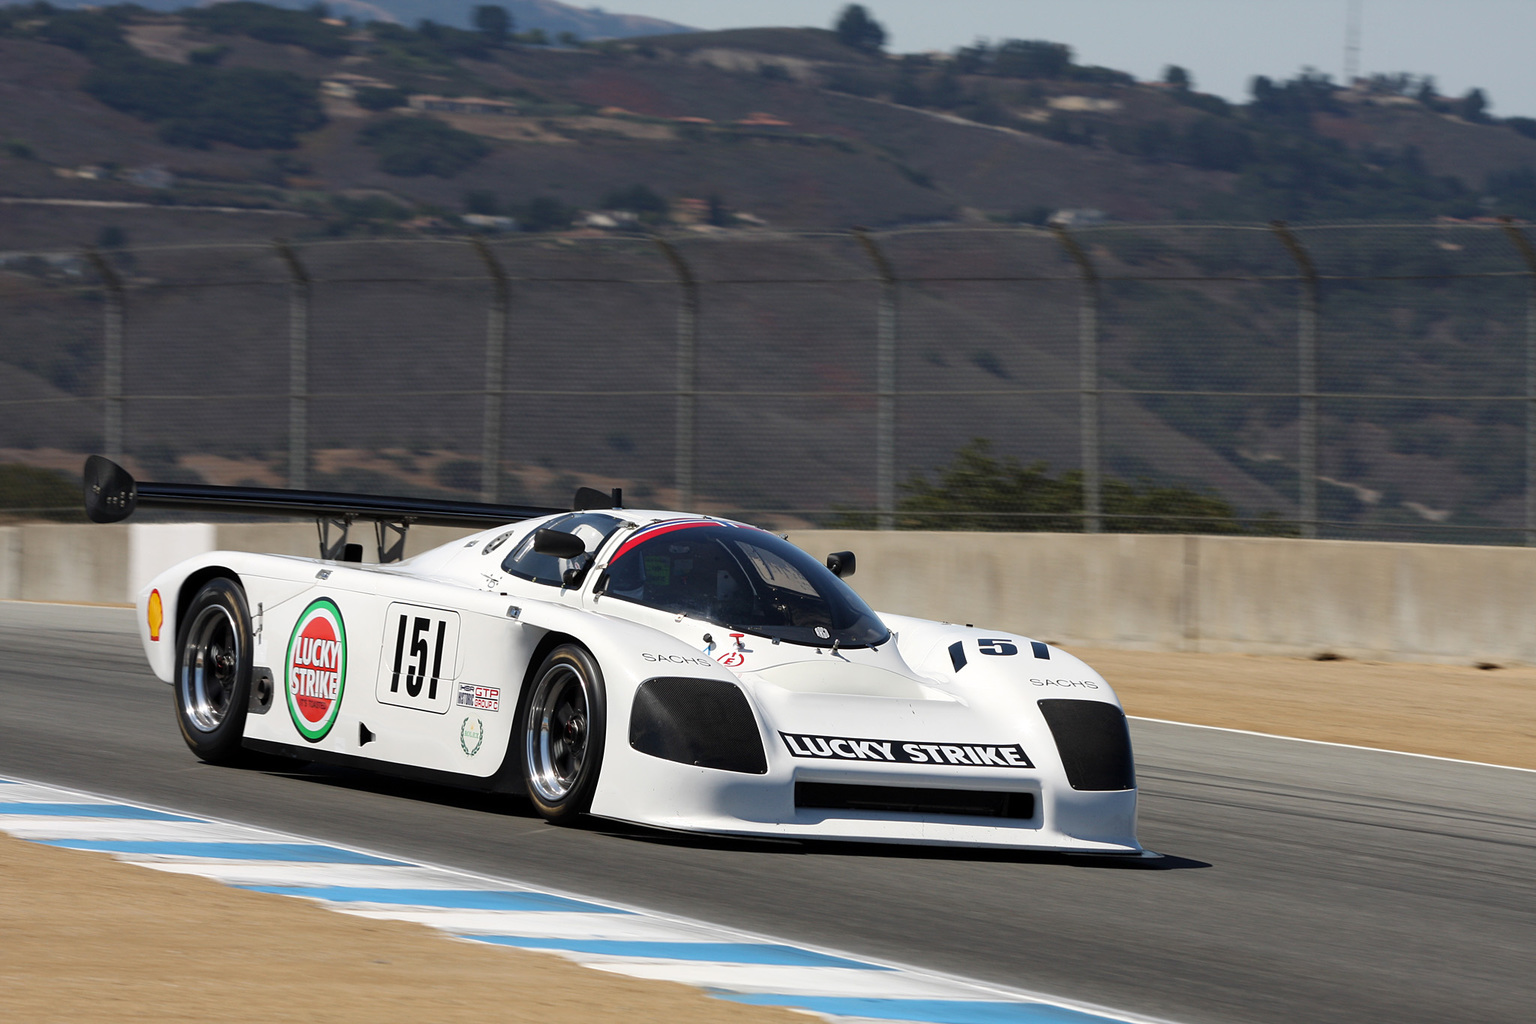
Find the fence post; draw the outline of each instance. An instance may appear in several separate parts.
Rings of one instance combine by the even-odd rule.
[[[505,389],[505,367],[510,296],[508,278],[492,250],[481,236],[471,236],[470,240],[484,264],[492,283],[492,299],[487,316],[483,409],[481,501],[492,504],[499,500],[499,486],[502,457],[502,401]]]
[[[1524,261],[1531,276],[1527,297],[1525,343],[1526,387],[1525,503],[1524,541],[1527,546],[1536,546],[1536,250],[1527,236],[1509,217],[1502,218],[1505,231]]]
[[[294,489],[307,489],[308,449],[308,345],[309,339],[311,278],[286,239],[274,240],[275,248],[287,267],[291,279],[289,313],[289,356],[288,421],[289,451],[288,486]]]
[[[1299,429],[1298,455],[1299,491],[1298,501],[1301,537],[1316,538],[1318,530],[1317,482],[1318,428],[1317,361],[1318,337],[1319,283],[1315,266],[1307,252],[1284,221],[1271,221],[1271,227],[1297,266],[1301,288],[1298,309],[1298,355]]]
[[[1097,272],[1089,256],[1060,222],[1051,222],[1050,229],[1079,269],[1082,284],[1079,312],[1080,422],[1084,499],[1084,533],[1100,533],[1102,528],[1102,479],[1100,387],[1098,359],[1100,290]]]
[[[103,329],[103,444],[106,457],[115,462],[122,461],[124,449],[123,422],[123,345],[125,321],[125,297],[122,281],[108,261],[94,248],[86,248],[85,257],[100,276],[106,289]]]
[[[697,282],[690,268],[678,250],[661,236],[653,236],[653,240],[672,266],[682,291],[683,301],[679,307],[677,327],[676,378],[675,477],[679,499],[678,506],[681,510],[691,510],[694,504],[695,422],[697,395],[697,326],[699,306],[699,291]]]
[[[894,269],[865,229],[857,228],[853,232],[875,268],[881,283],[877,314],[876,380],[876,488],[877,528],[881,530],[895,529],[895,493],[898,311],[897,306],[897,280]]]

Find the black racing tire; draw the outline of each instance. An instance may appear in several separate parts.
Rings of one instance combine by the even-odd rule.
[[[590,653],[580,645],[564,644],[551,651],[523,691],[515,721],[513,740],[527,794],[537,813],[552,824],[572,824],[590,808],[597,786],[603,757],[606,722],[606,698],[601,669]]]
[[[185,743],[199,759],[212,764],[231,765],[244,761],[242,743],[252,676],[252,634],[250,613],[242,587],[228,578],[211,579],[197,592],[182,616],[177,635],[177,655],[173,681],[177,722]]]

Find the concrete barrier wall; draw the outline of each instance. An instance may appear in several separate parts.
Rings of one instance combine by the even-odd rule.
[[[880,610],[1005,629],[1065,645],[1172,651],[1242,652],[1309,656],[1327,652],[1355,658],[1463,663],[1536,664],[1536,549],[1204,536],[798,531],[789,539],[819,556],[834,550],[853,549],[860,559],[853,585]],[[118,604],[129,602],[146,580],[180,559],[208,550],[230,549],[313,555],[318,547],[312,523],[269,524],[142,524],[99,526],[42,524],[0,528],[0,599]],[[472,531],[418,527],[411,532],[408,553],[423,551]],[[370,532],[355,528],[353,540],[365,541],[365,560],[374,559]]]
[[[994,626],[1069,646],[1200,652],[1239,652],[1311,656],[1327,652],[1355,658],[1461,663],[1536,664],[1536,549],[1207,536],[800,531],[791,540],[818,555],[847,548],[859,555],[856,589],[876,607],[886,611]]]

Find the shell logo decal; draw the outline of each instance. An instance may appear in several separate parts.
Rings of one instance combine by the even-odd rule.
[[[162,599],[158,589],[153,589],[147,603],[147,621],[151,641],[158,642],[160,638],[160,633],[164,620]]]
[[[285,687],[289,712],[298,731],[309,742],[318,742],[324,738],[335,723],[342,701],[346,674],[346,634],[341,614],[336,604],[329,598],[319,598],[311,603],[298,619],[288,646]]]

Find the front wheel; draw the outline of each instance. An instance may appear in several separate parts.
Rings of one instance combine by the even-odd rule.
[[[252,672],[251,621],[243,590],[232,580],[221,578],[208,582],[194,597],[183,617],[177,640],[179,653],[174,684],[178,725],[184,740],[196,756],[209,763],[230,764],[239,759]]]
[[[569,824],[589,808],[596,789],[603,755],[606,714],[605,690],[599,666],[588,651],[570,643],[556,648],[548,655],[529,684],[521,702],[515,735],[528,796],[539,814],[552,823]]]

